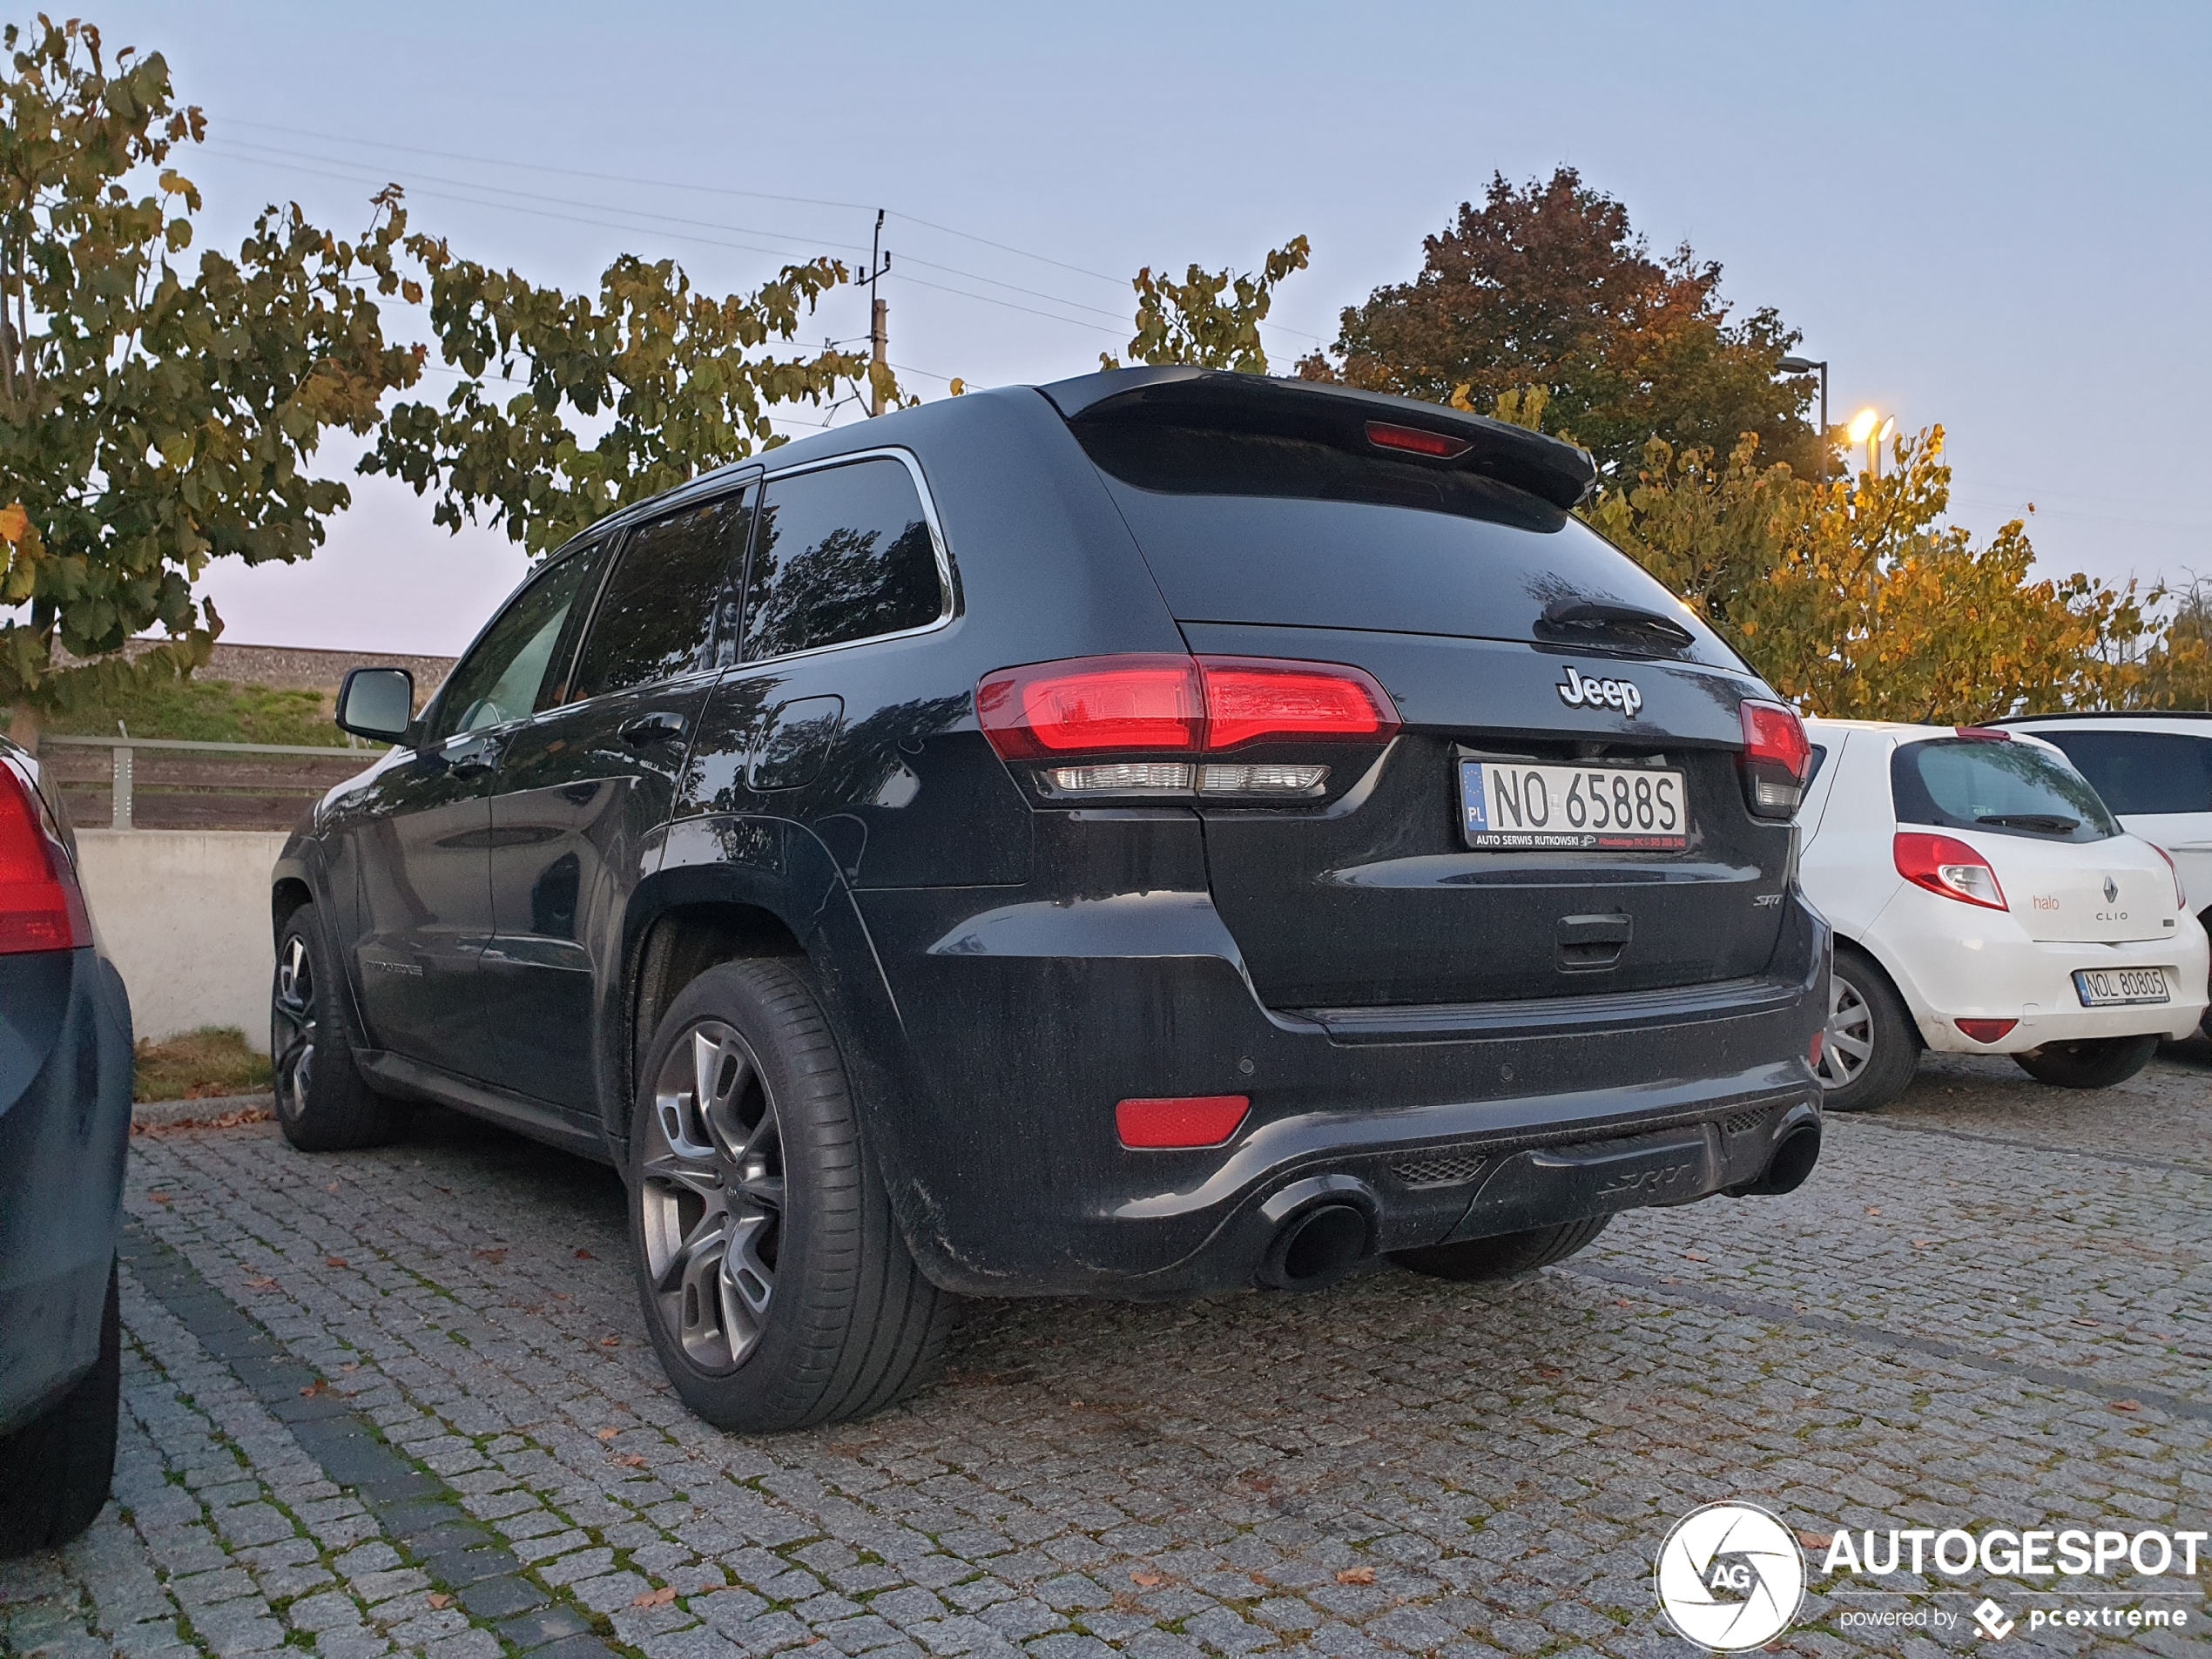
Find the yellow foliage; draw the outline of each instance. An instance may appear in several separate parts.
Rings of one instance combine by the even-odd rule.
[[[2033,549],[2021,521],[2010,522],[1978,549],[1966,529],[1944,523],[1951,473],[1942,462],[1940,427],[1895,442],[1892,468],[1884,475],[1811,482],[1780,465],[1761,467],[1750,437],[1720,466],[1710,451],[1649,444],[1635,485],[1608,490],[1588,510],[1589,520],[1714,624],[1776,688],[1807,711],[1836,717],[1966,725],[2016,711],[2199,703],[2211,677],[2212,630],[2161,638],[2147,613],[2167,597],[2162,590],[2114,589],[2080,574],[2035,580]]]

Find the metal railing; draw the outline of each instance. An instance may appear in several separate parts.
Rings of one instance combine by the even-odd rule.
[[[234,756],[296,756],[328,759],[355,759],[364,762],[374,752],[351,737],[346,745],[297,745],[247,744],[199,740],[156,739],[45,732],[40,735],[39,747],[68,746],[111,750],[111,829],[133,829],[134,755],[136,751],[189,752]]]

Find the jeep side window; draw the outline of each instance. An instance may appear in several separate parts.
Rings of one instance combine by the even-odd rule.
[[[558,558],[518,594],[453,671],[442,691],[426,741],[432,742],[525,717],[535,709],[570,611],[598,563],[594,549]]]
[[[768,480],[752,564],[743,657],[753,660],[921,627],[938,620],[948,603],[929,529],[913,478],[900,462],[882,456]]]
[[[741,577],[753,492],[747,489],[702,502],[649,523],[631,532],[607,584],[586,638],[570,691],[572,698],[597,697],[712,666],[715,619],[725,595]]]

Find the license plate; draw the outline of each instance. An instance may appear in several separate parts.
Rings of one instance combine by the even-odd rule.
[[[1460,764],[1463,832],[1468,846],[1488,850],[1608,850],[1683,851],[1689,846],[1685,776],[1678,771],[1649,767],[1552,765],[1497,760],[1462,760]]]
[[[2075,970],[2072,975],[2080,1003],[2085,1007],[2098,1007],[2168,1003],[2172,1000],[2168,972],[2161,968],[2096,970]]]

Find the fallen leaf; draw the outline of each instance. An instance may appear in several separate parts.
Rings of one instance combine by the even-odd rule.
[[[171,1204],[172,1201],[171,1196],[165,1192],[157,1190],[149,1192],[147,1196],[151,1202],[164,1205]]]
[[[636,1608],[657,1607],[668,1605],[675,1600],[677,1593],[673,1586],[664,1586],[658,1588],[642,1593],[633,1598],[632,1606]]]
[[[641,1468],[646,1467],[648,1460],[644,1455],[634,1453],[618,1455],[613,1460],[617,1466],[634,1468]]]
[[[1538,1370],[1540,1375],[1548,1379],[1556,1379],[1565,1374],[1561,1369],[1548,1366],[1540,1366]]]
[[[334,1181],[327,1185],[325,1190],[330,1193],[334,1194],[340,1191],[340,1183]]]
[[[609,1335],[599,1339],[599,1345],[604,1347],[611,1348],[617,1347],[620,1343],[620,1338],[616,1335]]]
[[[299,1393],[303,1397],[313,1397],[328,1393],[331,1390],[331,1384],[326,1379],[319,1379],[314,1383],[300,1389]]]
[[[493,1264],[503,1263],[508,1251],[503,1248],[486,1248],[481,1247],[475,1250],[475,1254],[477,1258]]]
[[[596,1258],[589,1250],[579,1247],[574,1253],[574,1259],[580,1260],[591,1260]]]
[[[345,1362],[340,1366],[340,1370],[343,1372],[350,1373],[357,1372],[360,1368],[360,1362]]]
[[[617,1427],[609,1426],[597,1431],[597,1438],[602,1440],[610,1440],[617,1437],[620,1431]]]
[[[1372,1585],[1376,1579],[1376,1569],[1370,1566],[1359,1566],[1341,1570],[1336,1575],[1337,1582],[1351,1585]]]
[[[1083,1408],[1084,1402],[1080,1399],[1070,1401],[1072,1408],[1080,1410]]]
[[[1166,1581],[1163,1575],[1154,1571],[1136,1570],[1130,1574],[1130,1581],[1143,1588],[1158,1588]]]
[[[325,1258],[326,1266],[333,1268],[342,1269],[349,1266],[348,1259],[341,1257],[332,1256]]]
[[[1706,1263],[1710,1261],[1710,1258],[1703,1253],[1694,1252],[1685,1252],[1684,1259],[1693,1262],[1701,1263]]]
[[[2070,1323],[2082,1327],[2094,1329],[2099,1328],[2097,1321],[2076,1318],[2071,1319]]]
[[[1799,1530],[1797,1534],[1798,1542],[1805,1548],[1814,1550],[1826,1550],[1833,1544],[1833,1535],[1816,1533],[1809,1530]]]
[[[1881,1216],[1883,1212],[1879,1206],[1870,1205],[1865,1207],[1865,1213],[1870,1216],[1878,1217]]]
[[[428,1594],[427,1599],[430,1606],[435,1609],[442,1609],[451,1605],[453,1598],[448,1594],[435,1591]]]
[[[1630,1308],[1633,1304],[1627,1298],[1615,1298],[1615,1305],[1621,1308]]]
[[[1927,1249],[1934,1247],[1935,1241],[1925,1239],[1914,1239],[1910,1242],[1914,1249]]]
[[[2123,1399],[2112,1402],[2109,1408],[2116,1412],[2134,1413],[2142,1409],[2140,1402],[2131,1399]]]
[[[249,1278],[245,1282],[249,1289],[263,1291],[277,1288],[278,1282],[275,1278],[268,1277],[258,1277]]]

